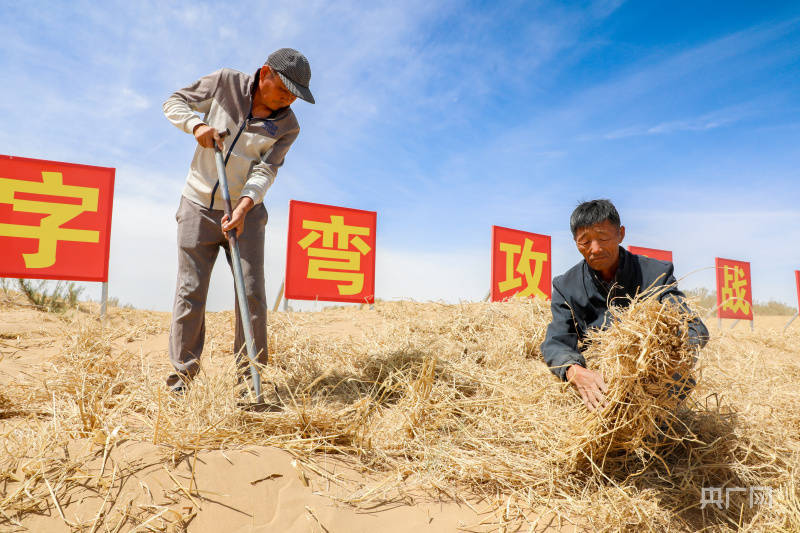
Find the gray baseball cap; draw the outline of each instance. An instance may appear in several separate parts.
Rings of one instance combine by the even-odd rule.
[[[308,87],[311,75],[310,66],[306,57],[301,53],[296,50],[289,48],[281,48],[270,54],[265,64],[278,74],[280,78],[288,90],[297,97],[313,104],[315,100]]]

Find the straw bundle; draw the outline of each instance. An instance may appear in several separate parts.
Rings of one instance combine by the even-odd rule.
[[[585,353],[588,366],[603,375],[609,390],[606,396],[607,405],[594,414],[582,409],[576,425],[581,432],[573,437],[576,452],[602,472],[613,471],[617,474],[627,466],[630,454],[647,454],[657,458],[660,449],[682,439],[686,434],[686,427],[677,417],[679,404],[691,390],[697,348],[688,344],[688,323],[692,316],[669,300],[660,302],[656,293],[635,298],[627,308],[612,307],[610,313],[614,324],[609,329],[592,331],[588,340],[589,346]]]

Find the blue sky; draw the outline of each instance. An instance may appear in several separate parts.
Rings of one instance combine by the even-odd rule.
[[[268,195],[268,293],[272,300],[283,276],[288,200],[296,199],[378,211],[377,297],[453,301],[482,298],[489,289],[491,228],[492,224],[552,235],[553,273],[561,273],[580,259],[568,230],[568,216],[578,201],[606,196],[616,203],[627,230],[626,243],[671,250],[684,287],[713,286],[714,256],[751,261],[755,299],[795,302],[793,270],[800,267],[800,5],[789,2],[424,2],[129,2],[0,3],[2,83],[0,87],[0,153],[116,167],[117,173],[109,293],[138,307],[165,310],[170,308],[176,267],[174,217],[195,140],[167,123],[160,105],[175,90],[222,66],[253,73],[273,49],[290,45],[309,56],[316,105],[293,104],[303,129]],[[213,278],[209,309],[230,309],[233,304],[230,273],[219,263]],[[97,297],[100,287],[88,286],[87,295]]]

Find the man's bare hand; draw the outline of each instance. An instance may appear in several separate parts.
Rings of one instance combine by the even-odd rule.
[[[608,402],[605,396],[608,390],[601,375],[598,373],[576,364],[569,366],[566,374],[567,380],[576,387],[584,402],[588,409],[592,412],[599,408],[606,406]]]
[[[223,150],[222,137],[217,130],[205,124],[199,124],[194,128],[193,133],[199,145],[205,148],[213,148],[215,142],[220,150]]]
[[[253,207],[254,203],[250,197],[246,196],[242,196],[239,201],[235,209],[233,210],[231,219],[228,218],[227,214],[222,217],[222,227],[223,231],[228,232],[236,228],[236,236],[239,237],[244,231],[245,214]]]

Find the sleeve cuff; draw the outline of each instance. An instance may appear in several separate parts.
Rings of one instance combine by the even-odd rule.
[[[567,372],[569,368],[573,365],[577,365],[585,368],[584,364],[578,361],[571,361],[564,364],[558,370],[562,381],[567,382]]]
[[[257,189],[253,187],[248,187],[247,184],[242,191],[239,197],[244,197],[245,196],[250,197],[254,204],[255,205],[262,202],[265,195],[265,193],[261,193]]]
[[[186,133],[192,134],[195,127],[200,124],[204,124],[203,120],[195,115],[187,120],[185,124],[185,129]]]

